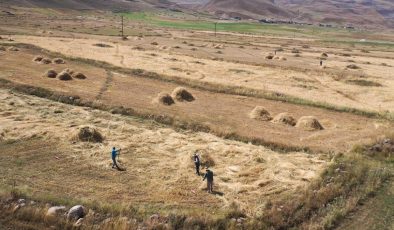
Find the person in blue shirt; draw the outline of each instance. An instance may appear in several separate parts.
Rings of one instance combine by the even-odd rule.
[[[112,160],[113,161],[112,168],[116,168],[115,167],[119,169],[119,166],[117,165],[116,158],[118,156],[121,149],[116,150],[115,146],[114,148],[113,146],[111,154]]]

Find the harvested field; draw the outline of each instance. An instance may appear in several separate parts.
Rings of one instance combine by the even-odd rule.
[[[266,148],[218,138],[210,134],[204,133],[177,132],[169,128],[136,119],[82,107],[74,107],[35,97],[11,93],[0,88],[0,112],[1,132],[5,132],[5,142],[0,142],[0,149],[7,154],[0,155],[0,178],[3,182],[0,188],[6,187],[13,183],[7,175],[13,173],[18,189],[20,185],[37,196],[52,196],[61,199],[69,198],[90,200],[100,197],[99,203],[132,204],[134,208],[152,207],[145,211],[150,215],[158,207],[165,212],[175,210],[179,213],[187,213],[202,210],[216,216],[224,212],[235,199],[246,213],[253,213],[262,205],[261,201],[280,194],[290,193],[294,188],[306,185],[328,164],[318,156],[299,152],[292,152],[284,155],[270,150]],[[191,157],[195,150],[201,150],[203,163],[210,166],[216,175],[215,190],[219,195],[208,196],[202,189],[205,184],[199,176],[194,175]],[[74,135],[77,128],[89,125],[99,130],[106,138],[102,143],[82,142],[73,142],[68,138]],[[123,149],[119,163],[128,170],[123,173],[119,173],[111,168],[110,151],[113,145]],[[84,131],[77,134],[84,140],[89,140],[91,132]],[[23,170],[8,164],[17,158]],[[62,113],[52,113],[56,110],[62,110]],[[256,161],[257,157],[265,161]],[[16,140],[16,145],[10,140]]]
[[[83,69],[88,74],[95,77],[80,81],[69,81],[65,84],[46,78],[41,77],[42,73],[46,71],[45,66],[38,66],[31,62],[31,58],[40,54],[24,52],[14,56],[8,56],[6,60],[0,56],[0,68],[6,79],[16,82],[41,87],[69,95],[77,95],[87,101],[95,102],[96,98],[100,98],[99,103],[109,106],[122,106],[133,109],[145,114],[163,115],[179,119],[181,124],[188,123],[206,125],[216,134],[222,136],[230,136],[234,135],[251,140],[258,140],[282,146],[293,146],[301,148],[307,147],[319,151],[341,151],[349,149],[355,143],[362,139],[368,140],[378,134],[390,129],[393,125],[387,121],[374,119],[343,113],[334,112],[316,108],[306,107],[257,98],[213,93],[202,90],[190,90],[191,95],[199,99],[189,103],[176,103],[172,106],[159,107],[151,102],[161,92],[169,92],[180,86],[172,83],[129,75],[114,73],[110,75],[103,69],[72,61],[68,61],[69,68],[76,69]],[[252,119],[248,119],[247,114],[254,109],[256,105],[263,105],[274,116],[287,110],[297,119],[308,114],[319,118],[320,122],[325,129],[318,132],[311,132],[289,126],[280,126],[271,122],[263,122]],[[25,63],[23,68],[17,68],[19,62]],[[19,70],[10,75],[6,75],[15,69]]]
[[[364,75],[378,83],[384,81],[387,88],[381,89],[372,89],[367,91],[355,85],[351,86],[343,82],[335,80],[337,76],[354,75],[356,70],[349,69],[349,74],[346,70],[338,71],[336,69],[345,69],[348,64],[345,57],[338,56],[330,57],[331,61],[325,64],[325,69],[320,69],[319,60],[316,60],[325,49],[318,48],[303,50],[302,57],[295,58],[293,53],[286,51],[277,54],[288,60],[284,62],[270,62],[262,66],[258,64],[266,56],[260,51],[248,50],[248,54],[241,52],[239,48],[226,51],[225,55],[221,55],[224,59],[229,61],[212,60],[212,56],[205,53],[217,52],[215,48],[209,48],[198,54],[202,58],[192,57],[178,49],[180,53],[169,53],[163,50],[149,50],[149,40],[142,43],[138,40],[129,40],[127,44],[118,44],[119,49],[109,49],[104,54],[101,48],[92,45],[98,43],[98,38],[84,39],[45,38],[30,36],[15,36],[16,41],[33,44],[47,49],[67,55],[80,58],[87,58],[107,62],[119,67],[134,67],[171,76],[176,76],[197,81],[234,86],[240,86],[253,89],[266,90],[303,98],[319,102],[355,108],[382,112],[383,107],[389,111],[393,111],[394,105],[393,95],[394,83],[390,75],[390,66],[360,65]],[[292,86],[296,83],[290,79],[295,76],[314,80],[313,87],[308,90]],[[356,56],[361,63],[366,61],[380,63],[385,62],[394,67],[393,58],[385,59],[380,56],[363,56]],[[246,76],[234,73],[230,75],[222,69],[246,69],[252,72],[257,76],[264,76],[264,78]],[[196,73],[188,75],[188,71],[182,73],[171,68],[175,67],[167,63],[169,58],[175,58],[182,61],[176,63],[176,68],[187,69]],[[171,45],[174,41],[160,39],[159,44],[166,43]],[[299,65],[312,70],[307,72],[300,70]],[[231,61],[234,57],[244,62],[238,63]],[[155,53],[155,57],[145,58],[149,53]],[[200,65],[195,62],[204,60],[205,65]],[[132,49],[137,44],[142,50]],[[381,55],[391,55],[389,52]],[[340,93],[346,91],[346,95]],[[68,41],[66,43],[59,40]],[[75,47],[70,50],[70,46]]]

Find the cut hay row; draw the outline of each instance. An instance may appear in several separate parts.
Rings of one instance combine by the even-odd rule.
[[[281,113],[272,118],[271,114],[262,106],[257,106],[250,112],[249,117],[252,119],[263,121],[271,121],[271,119],[273,123],[279,123],[300,128],[307,131],[321,130],[325,129],[323,127],[318,120],[318,119],[312,116],[305,116],[301,117],[298,121],[291,115],[287,113]]]
[[[52,60],[46,57],[40,56],[35,56],[32,61],[40,64],[64,64],[67,63],[63,60],[65,59],[60,58],[56,58],[52,59]]]

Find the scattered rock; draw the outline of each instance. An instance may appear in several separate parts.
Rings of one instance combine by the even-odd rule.
[[[55,206],[51,207],[47,210],[46,215],[47,216],[56,216],[62,213],[66,210],[66,207],[64,206]]]
[[[67,213],[67,218],[68,220],[75,219],[73,220],[78,220],[84,217],[85,217],[86,214],[85,207],[81,205],[75,205],[77,206],[73,206]]]

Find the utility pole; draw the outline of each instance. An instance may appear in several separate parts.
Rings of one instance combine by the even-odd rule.
[[[121,17],[121,32],[122,40],[124,37],[124,29],[123,18],[123,14]]]

